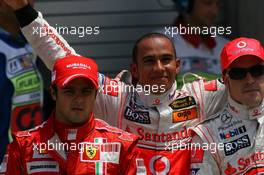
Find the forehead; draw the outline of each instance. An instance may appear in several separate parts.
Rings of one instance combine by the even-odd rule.
[[[80,78],[76,78],[68,82],[66,86],[65,85],[64,89],[71,88],[89,88],[93,89],[94,87],[93,83],[88,78],[82,77],[78,77]]]
[[[259,64],[264,64],[264,62],[261,58],[251,55],[246,55],[242,56],[236,59],[230,66],[230,68],[237,67],[242,67],[242,68],[244,67],[245,68],[253,66]]]
[[[174,50],[173,45],[169,39],[164,37],[150,37],[152,38],[147,38],[142,40],[138,45],[138,56],[140,57],[149,56],[147,55],[165,54],[169,54],[174,55]]]

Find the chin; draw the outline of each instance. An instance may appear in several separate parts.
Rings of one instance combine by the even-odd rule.
[[[81,125],[85,123],[86,123],[87,120],[82,119],[78,118],[79,119],[75,119],[71,121],[73,124],[77,125]]]
[[[262,99],[258,96],[256,97],[247,98],[246,103],[246,105],[250,107],[251,108],[257,107],[262,103]]]

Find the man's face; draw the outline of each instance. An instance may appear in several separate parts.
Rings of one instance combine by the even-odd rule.
[[[4,1],[0,0],[0,27],[4,28],[7,31],[11,33],[17,33],[19,30],[19,24],[12,9],[7,5]]]
[[[52,93],[53,99],[56,100],[56,116],[58,120],[64,123],[71,125],[76,125],[85,123],[89,118],[93,110],[94,102],[95,104],[96,92],[97,92],[92,83],[86,78],[76,78],[71,81],[63,88],[61,88],[57,87],[57,95],[53,90]]]
[[[135,78],[138,79],[138,84],[143,85],[159,85],[157,86],[165,85],[161,88],[167,90],[171,87],[175,80],[175,78],[179,70],[180,61],[175,58],[174,47],[170,41],[166,38],[160,37],[154,37],[150,38],[147,38],[141,41],[138,45],[138,51],[136,56],[137,64],[132,64],[132,73]]]
[[[219,0],[195,0],[193,10],[190,15],[193,20],[197,25],[202,26],[206,26],[211,27],[214,22],[219,12]]]
[[[235,80],[230,77],[232,73],[231,70],[237,74],[238,74],[239,70],[240,69],[233,69],[236,68],[252,68],[251,71],[255,70],[255,74],[260,75],[262,71],[261,70],[263,69],[258,69],[258,66],[256,67],[253,66],[260,65],[264,65],[264,61],[261,59],[257,57],[249,55],[245,55],[247,56],[242,56],[232,63],[228,69],[227,72],[227,75],[224,76],[225,83],[227,86],[231,95],[232,99],[251,108],[259,106],[263,99],[264,95],[264,77],[263,75],[259,76],[252,76],[248,71],[246,75],[243,79],[241,79]],[[257,69],[261,71],[256,72]]]
[[[11,7],[8,6],[5,2],[1,0],[0,3],[0,18],[2,22],[4,20],[8,22],[8,20],[10,20],[14,21],[16,19],[13,11]]]

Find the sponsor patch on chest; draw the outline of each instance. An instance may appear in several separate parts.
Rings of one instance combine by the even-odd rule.
[[[251,143],[248,135],[245,135],[237,139],[230,142],[228,142],[224,143],[224,151],[226,156],[232,155],[233,154],[237,152],[238,150],[251,146]]]
[[[139,111],[135,110],[130,107],[126,107],[124,115],[124,117],[128,120],[139,123],[145,124],[149,124],[151,123],[149,113],[148,111]]]
[[[169,105],[172,110],[172,122],[174,123],[183,122],[185,121],[194,119],[198,117],[196,103],[194,97],[190,96],[185,97],[181,98],[175,100]]]
[[[84,141],[82,150],[80,154],[82,155],[80,156],[81,162],[101,162],[110,163],[119,164],[119,160],[121,147],[121,144],[117,142],[101,143],[93,143],[85,142]]]
[[[29,162],[26,164],[27,168],[27,170],[28,174],[39,173],[43,172],[44,173],[59,172],[59,166],[58,162],[54,161],[32,161],[34,162]]]
[[[194,119],[198,117],[197,114],[197,112],[196,107],[193,107],[193,108],[181,110],[179,111],[174,111],[172,114],[172,122],[174,123],[183,122],[185,121]]]
[[[169,105],[173,110],[177,110],[190,107],[193,106],[197,105],[196,104],[194,97],[188,96],[187,97],[181,98],[175,100]]]

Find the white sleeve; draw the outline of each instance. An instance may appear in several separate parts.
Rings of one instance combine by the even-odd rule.
[[[227,100],[227,92],[224,84],[222,83],[218,80],[213,80],[209,82],[204,82],[203,80],[200,80],[185,84],[184,85],[182,89],[187,91],[193,95],[197,100],[199,104],[200,121],[203,121],[213,115],[219,112],[223,107]]]
[[[95,117],[102,119],[108,123],[113,126],[117,126],[117,127],[121,126],[121,122],[123,117],[124,110],[125,104],[126,106],[126,101],[129,95],[129,91],[125,89],[127,89],[128,85],[123,82],[121,82],[119,78],[113,79],[109,78],[102,74],[99,74],[99,87],[100,85],[99,91],[97,95],[94,110]]]
[[[22,32],[31,46],[32,46],[37,55],[41,56],[40,57],[49,69],[51,70],[56,59],[58,59],[70,54],[76,55],[76,54],[75,50],[71,47],[69,45],[66,40],[63,39],[54,28],[49,25],[45,19],[43,19],[42,15],[39,11],[38,13],[38,17],[28,25],[22,28]]]
[[[191,167],[191,174],[200,175],[219,175],[221,174],[217,164],[210,150],[206,150],[202,147],[199,149],[198,147],[192,146],[196,148],[192,148]],[[197,135],[195,135],[192,140],[192,145],[198,145],[198,144],[202,146],[204,144],[208,144],[208,143],[203,142],[201,138]]]

